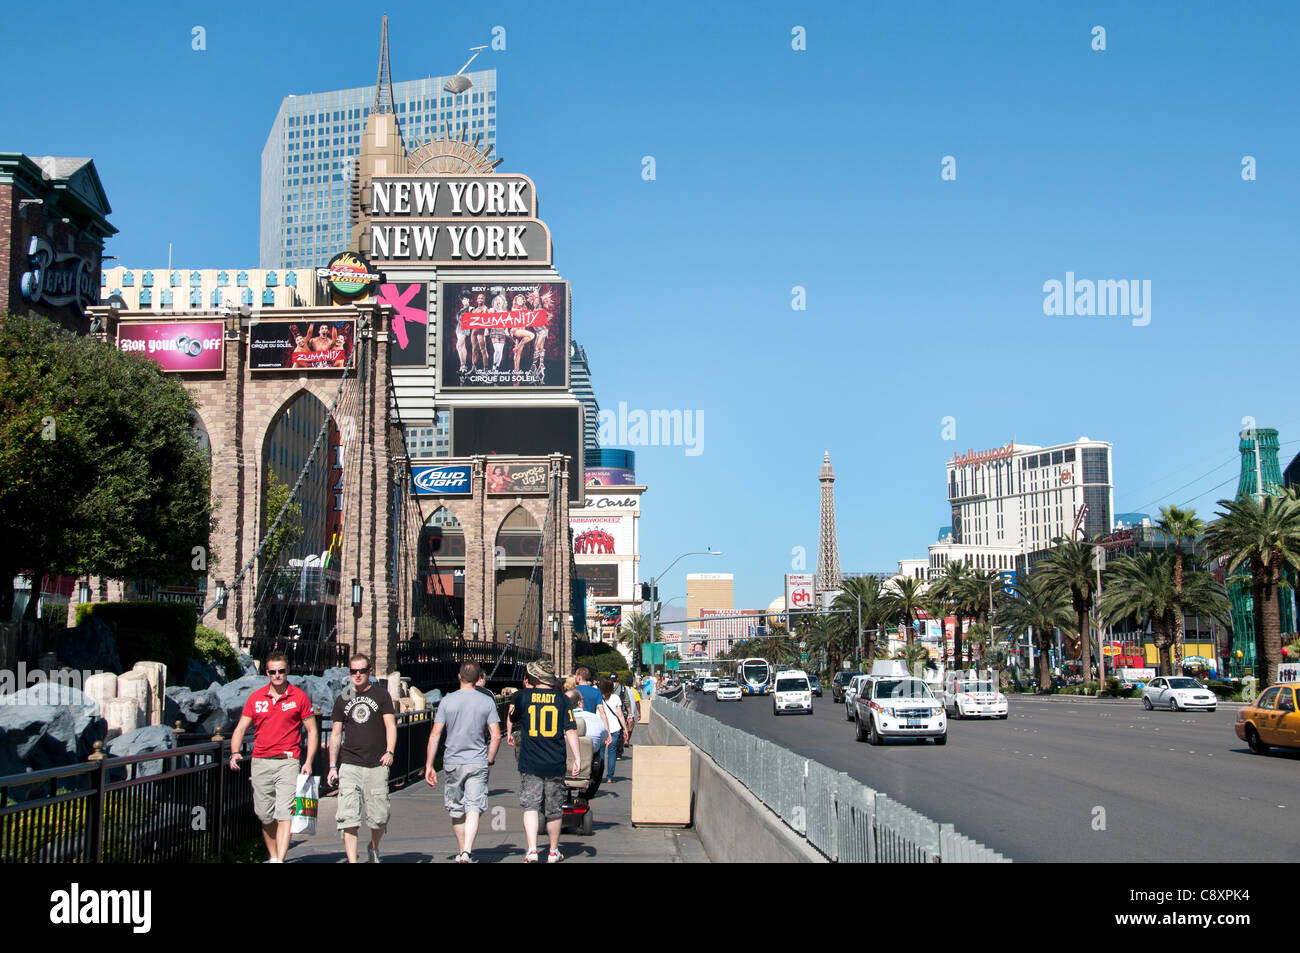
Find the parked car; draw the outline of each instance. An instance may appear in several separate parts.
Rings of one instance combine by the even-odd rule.
[[[717,701],[740,701],[742,698],[742,694],[739,684],[733,679],[721,679],[715,691],[715,697]]]
[[[858,741],[867,741],[874,746],[886,738],[905,737],[934,740],[937,745],[945,745],[947,724],[945,710],[924,680],[910,676],[873,678],[863,686],[855,702],[857,718],[856,736]]]
[[[861,690],[863,685],[871,680],[871,676],[860,673],[850,680],[844,691],[844,703],[846,711],[846,720],[854,720],[856,716],[855,702],[858,694]]]
[[[808,677],[810,686],[813,694],[817,697],[823,697],[823,691],[819,677],[815,675],[809,675]]]
[[[857,670],[838,671],[833,677],[831,681],[832,701],[838,704],[844,701],[844,693],[847,686],[853,677],[864,674]]]
[[[1284,683],[1267,688],[1254,704],[1246,706],[1239,710],[1234,728],[1237,737],[1246,742],[1254,754],[1267,754],[1272,746],[1292,748],[1300,748],[1300,710],[1297,705],[1297,689],[1300,683]]]
[[[808,677],[802,670],[787,670],[776,673],[773,695],[773,714],[777,715],[789,711],[802,711],[812,715],[813,711],[812,692]]]
[[[1201,708],[1211,712],[1217,710],[1217,696],[1210,690],[1194,679],[1180,676],[1163,676],[1152,679],[1143,689],[1142,702],[1145,709],[1150,710],[1156,707],[1167,707],[1173,711]]]

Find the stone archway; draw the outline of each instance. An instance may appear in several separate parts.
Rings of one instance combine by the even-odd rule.
[[[541,598],[534,598],[530,604],[530,611],[535,611],[537,618],[520,619],[542,545],[542,530],[539,524],[523,505],[518,505],[503,517],[496,533],[493,552],[494,632],[497,641],[502,641],[518,627],[525,632],[534,633],[540,630],[542,606]],[[536,573],[538,586],[544,586],[544,568],[539,566]]]

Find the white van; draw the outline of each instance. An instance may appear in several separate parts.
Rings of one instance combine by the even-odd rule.
[[[958,718],[989,717],[1004,719],[1008,718],[1008,699],[999,690],[991,677],[983,677],[972,671],[953,671],[946,674],[942,692],[942,700],[948,713]]]
[[[801,711],[813,714],[812,690],[806,673],[801,670],[786,670],[777,673],[774,680],[773,697],[773,714],[777,715],[788,711]]]

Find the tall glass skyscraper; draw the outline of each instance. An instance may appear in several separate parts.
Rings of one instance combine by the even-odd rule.
[[[375,100],[376,88],[372,86],[284,98],[262,152],[259,260],[261,268],[310,268],[325,264],[329,258],[347,248],[349,237],[350,180],[352,159],[358,154],[367,116]],[[462,127],[470,141],[481,135],[480,150],[497,144],[496,70],[468,72],[473,85],[467,92],[455,97],[442,88],[448,77],[435,77],[393,84],[395,114],[408,150],[437,137],[458,137]]]

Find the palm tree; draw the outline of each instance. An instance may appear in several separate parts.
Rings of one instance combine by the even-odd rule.
[[[923,644],[914,641],[907,643],[901,651],[895,657],[903,661],[908,671],[919,678],[922,665],[925,669],[934,670],[938,667]]]
[[[1194,509],[1183,510],[1173,505],[1161,508],[1161,517],[1154,525],[1168,538],[1173,539],[1175,546],[1175,591],[1181,597],[1183,589],[1183,561],[1182,544],[1185,539],[1195,541],[1205,530],[1205,523],[1196,517]],[[1183,617],[1181,612],[1176,619],[1175,642],[1175,660],[1180,662],[1183,656]]]
[[[1089,666],[1088,653],[1089,642],[1087,620],[1089,605],[1096,587],[1096,570],[1093,565],[1094,547],[1091,543],[1057,538],[1057,545],[1035,571],[1050,585],[1069,596],[1076,618],[1075,634],[1066,638],[1067,654],[1080,660],[1085,676]]]
[[[1015,638],[1030,630],[1039,650],[1039,689],[1045,693],[1050,687],[1050,670],[1048,653],[1055,628],[1068,631],[1073,621],[1069,596],[1063,590],[1050,586],[1040,571],[1020,577],[1019,582],[1010,587],[1010,595],[998,608],[995,616],[998,625]]]
[[[841,610],[841,614],[835,617],[842,628],[852,635],[851,645],[856,649],[859,605],[861,610],[861,621],[864,631],[864,657],[868,659],[875,657],[876,629],[894,615],[894,609],[890,595],[883,590],[881,579],[871,576],[860,576],[843,579],[843,591],[833,600],[832,609]]]
[[[1244,564],[1248,566],[1251,580],[1257,662],[1264,687],[1275,681],[1281,657],[1281,635],[1279,589],[1283,585],[1285,569],[1300,570],[1300,504],[1294,487],[1283,493],[1265,493],[1261,500],[1252,495],[1235,500],[1220,500],[1217,505],[1225,509],[1206,527],[1205,542],[1208,552],[1228,558],[1227,570],[1231,574]]]
[[[973,595],[971,569],[961,560],[949,560],[945,565],[942,574],[932,587],[934,603],[940,610],[942,620],[944,608],[950,608],[954,616],[954,666],[960,668],[962,661],[962,617],[969,605]]]
[[[986,623],[973,622],[966,633],[966,642],[969,652],[978,651],[978,657],[981,662],[985,659],[988,650],[990,638],[990,628]],[[970,667],[974,667],[974,658],[972,658]]]
[[[1108,582],[1099,604],[1100,618],[1105,625],[1135,615],[1143,629],[1150,625],[1160,659],[1160,675],[1171,675],[1174,671],[1172,652],[1179,617],[1188,610],[1226,625],[1230,622],[1230,607],[1225,588],[1208,573],[1194,570],[1185,574],[1181,594],[1175,589],[1175,564],[1171,553],[1163,552],[1121,557],[1111,564]]]
[[[622,626],[617,630],[616,639],[619,643],[628,646],[632,654],[632,665],[639,668],[641,657],[641,647],[643,643],[661,641],[663,633],[663,626],[655,623],[653,633],[651,629],[651,616],[645,613],[635,612],[625,618]]]
[[[824,615],[816,615],[800,627],[810,653],[824,652],[830,671],[840,671],[841,661],[856,647],[855,632],[844,626],[843,617]]]
[[[926,582],[910,577],[892,578],[890,589],[885,595],[888,600],[889,616],[894,619],[901,619],[905,625],[905,638],[909,644],[913,641],[914,635],[913,624],[923,606]]]

